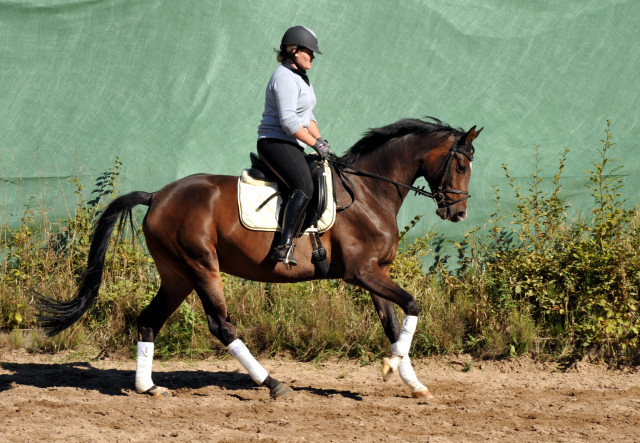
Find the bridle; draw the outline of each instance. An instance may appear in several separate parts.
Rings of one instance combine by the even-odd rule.
[[[437,202],[439,208],[445,208],[465,200],[469,199],[471,195],[466,191],[451,189],[447,188],[443,189],[446,178],[448,176],[449,170],[453,156],[456,153],[461,154],[468,158],[471,163],[473,160],[472,154],[458,148],[460,136],[457,136],[454,141],[444,161],[436,171],[436,174],[444,164],[444,166],[439,185],[435,193],[430,196]],[[447,200],[445,193],[446,194],[453,194],[462,195],[462,198],[455,200]]]
[[[458,153],[463,155],[473,162],[473,155],[459,148],[458,145],[461,136],[457,135],[446,157],[434,174],[434,176],[442,169],[441,179],[437,189],[433,192],[425,191],[424,187],[417,187],[404,184],[382,176],[363,170],[341,162],[333,158],[326,159],[333,165],[336,172],[350,196],[352,201],[347,206],[341,206],[337,208],[340,211],[347,209],[355,200],[355,193],[352,182],[344,173],[369,177],[383,181],[408,189],[416,194],[431,198],[436,202],[439,208],[446,208],[462,201],[469,199],[471,195],[466,191],[444,188],[445,182],[449,172],[453,155]],[[447,199],[446,194],[453,194],[462,195],[462,198],[455,200]]]

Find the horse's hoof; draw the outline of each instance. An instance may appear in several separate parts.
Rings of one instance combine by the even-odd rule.
[[[153,385],[151,388],[146,391],[142,393],[145,394],[155,398],[168,398],[172,397],[170,390],[166,388]]]
[[[390,359],[385,357],[382,362],[382,371],[383,381],[388,381],[389,379],[397,369],[397,367],[393,367]]]
[[[276,398],[290,393],[293,391],[288,386],[283,383],[279,383],[279,384],[274,387],[274,388],[270,389],[270,396],[275,399]]]
[[[429,389],[425,387],[426,388],[418,390],[412,392],[412,397],[415,398],[431,399],[435,397],[430,393]]]
[[[291,393],[292,391],[288,386],[281,382],[275,379],[270,376],[266,376],[268,377],[263,381],[262,385],[268,387],[270,390],[270,396],[275,399],[275,398]]]

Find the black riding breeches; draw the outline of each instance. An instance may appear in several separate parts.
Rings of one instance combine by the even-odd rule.
[[[314,186],[311,175],[305,156],[304,152],[300,146],[283,140],[273,139],[259,139],[257,149],[260,156],[267,164],[289,188],[292,191],[299,188],[308,198],[313,195]]]

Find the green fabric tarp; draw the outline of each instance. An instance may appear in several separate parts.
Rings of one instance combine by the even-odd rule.
[[[433,202],[417,196],[409,197],[400,214],[400,226],[417,215],[425,214],[415,235],[432,227],[452,239],[475,226],[483,226],[494,209],[494,186],[506,183],[501,165],[506,162],[517,183],[526,186],[532,172],[534,147],[540,146],[544,174],[554,176],[563,145],[571,149],[562,190],[577,211],[588,213],[591,201],[585,180],[609,118],[616,145],[613,152],[624,167],[626,196],[630,207],[638,203],[640,158],[634,151],[639,126],[640,0],[405,0],[401,1],[339,0],[294,1],[206,0],[84,0],[0,1],[0,152],[3,213],[1,223],[16,225],[27,207],[49,207],[54,217],[67,215],[75,205],[73,178],[78,177],[89,193],[98,177],[112,167],[117,156],[123,163],[118,191],[153,190],[188,174],[202,172],[237,175],[248,163],[248,154],[255,149],[256,130],[263,107],[265,85],[276,65],[274,50],[287,27],[302,23],[317,32],[322,52],[309,74],[319,98],[315,113],[322,131],[337,153],[345,152],[369,128],[389,124],[401,118],[436,117],[456,127],[485,127],[477,141],[467,222],[454,225],[437,219]]]

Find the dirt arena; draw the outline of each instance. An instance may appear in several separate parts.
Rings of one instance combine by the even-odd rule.
[[[14,442],[43,441],[107,441],[111,442],[150,441],[192,442],[197,441],[448,441],[570,441],[623,442],[640,441],[640,372],[637,368],[613,371],[597,365],[578,363],[562,372],[554,364],[539,364],[526,359],[497,362],[474,362],[468,356],[419,360],[414,362],[417,375],[436,397],[431,400],[415,400],[397,377],[386,383],[382,382],[378,365],[361,366],[353,362],[300,363],[283,360],[266,360],[262,363],[273,376],[289,384],[295,391],[288,396],[272,401],[266,388],[256,388],[234,359],[156,362],[154,381],[173,390],[174,398],[155,399],[133,392],[135,362],[107,360],[87,362],[61,355],[30,355],[23,351],[0,351],[0,441]]]

